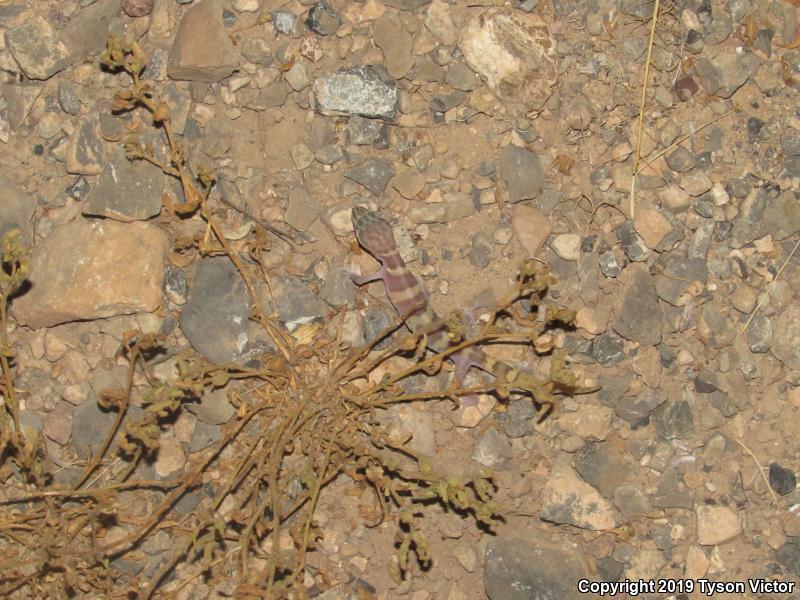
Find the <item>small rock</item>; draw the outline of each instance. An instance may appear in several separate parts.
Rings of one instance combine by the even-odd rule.
[[[88,458],[98,451],[103,442],[103,437],[115,421],[116,411],[102,411],[96,402],[90,399],[74,409],[72,415],[72,421],[71,444],[80,458]]]
[[[538,414],[530,401],[526,400],[511,400],[508,404],[507,411],[502,413],[496,413],[495,418],[498,424],[502,429],[506,436],[513,438],[525,437],[534,434],[533,420],[537,418]]]
[[[613,498],[614,490],[623,484],[631,470],[628,459],[622,455],[620,451],[612,445],[607,443],[601,443],[587,449],[586,453],[579,458],[577,468],[582,478],[595,488],[606,498]]]
[[[713,187],[713,183],[708,176],[701,172],[695,172],[682,177],[679,184],[681,188],[687,192],[690,196],[697,197],[707,192]]]
[[[373,24],[373,41],[382,50],[387,68],[389,74],[396,79],[401,79],[409,72],[415,61],[413,50],[413,38],[402,26],[398,20],[386,13]]]
[[[48,21],[42,17],[37,15],[21,24],[6,31],[5,36],[6,44],[17,63],[28,78],[36,80],[46,80],[69,65],[69,55],[68,50],[56,31]]]
[[[796,477],[793,471],[773,461],[769,467],[769,481],[771,488],[780,495],[784,496],[795,490],[796,486]]]
[[[579,436],[584,439],[604,440],[608,435],[611,426],[611,422],[613,415],[613,410],[607,406],[586,404],[582,404],[577,411],[569,413],[563,414],[558,418],[558,423],[565,432]]]
[[[20,230],[21,235],[20,242],[25,247],[30,246],[32,242],[32,219],[36,209],[35,199],[26,193],[9,179],[0,174],[0,205],[2,209],[0,213],[0,243],[7,232],[15,228]]]
[[[608,278],[616,278],[622,273],[622,269],[616,257],[612,251],[601,253],[598,258],[599,267],[603,275]]]
[[[449,65],[445,74],[445,81],[456,89],[467,92],[474,90],[477,86],[478,82],[473,71],[464,64],[459,62]]]
[[[772,322],[770,318],[760,314],[753,318],[747,331],[747,336],[748,346],[753,353],[763,353],[767,352],[772,348],[773,332]]]
[[[694,65],[694,71],[701,85],[707,94],[723,98],[730,98],[757,70],[759,62],[752,53],[746,51],[738,53],[730,49],[725,49],[715,55],[699,58]]]
[[[134,18],[146,16],[152,12],[154,3],[154,0],[124,0],[122,6],[123,11],[129,16]]]
[[[434,0],[428,7],[423,18],[425,26],[440,42],[446,46],[452,46],[457,41],[457,31],[456,26],[450,13],[450,6],[445,2],[441,0]]]
[[[231,74],[238,68],[240,56],[230,38],[223,22],[222,11],[216,0],[201,0],[186,12],[181,21],[169,56],[168,73],[172,79],[206,82],[218,82]]]
[[[647,207],[637,211],[634,221],[634,225],[638,233],[647,247],[654,250],[666,250],[661,245],[674,231],[673,225],[669,218],[656,208],[651,208]]]
[[[55,229],[35,253],[31,261],[31,290],[13,301],[14,313],[18,323],[34,328],[50,326],[78,319],[95,319],[143,311],[148,312],[155,310],[161,303],[161,292],[167,243],[166,235],[157,227],[141,223],[122,224],[111,221],[90,222],[79,219]]]
[[[747,124],[748,140],[751,144],[756,142],[759,138],[762,130],[765,123],[764,121],[752,115],[748,120]]]
[[[541,192],[544,181],[544,170],[539,157],[524,148],[512,145],[507,145],[501,149],[498,158],[498,171],[500,178],[504,180],[509,190],[509,202],[514,203],[522,200],[535,198]]]
[[[228,399],[227,389],[221,388],[203,393],[198,402],[192,402],[185,405],[190,412],[196,415],[198,419],[204,423],[212,425],[221,425],[228,422],[233,416],[236,410]]]
[[[577,261],[580,257],[580,248],[581,240],[578,234],[567,234],[556,235],[550,245],[554,252],[562,259],[570,261]]]
[[[100,175],[105,161],[103,144],[100,136],[99,119],[97,113],[83,118],[75,128],[68,141],[66,160],[66,168],[69,173],[85,175]]]
[[[593,487],[578,477],[576,473],[566,466],[561,466],[554,470],[541,493],[541,503],[540,518],[554,523],[564,523],[592,531],[601,531],[611,529],[617,526],[617,518],[613,509],[607,500]]]
[[[163,175],[160,169],[143,160],[130,161],[123,152],[118,152],[108,163],[101,174],[97,185],[92,191],[83,210],[83,214],[102,216],[125,222],[144,220],[149,219],[161,213],[162,203]]]
[[[535,208],[524,204],[516,204],[512,209],[511,224],[516,236],[520,243],[527,257],[534,257],[547,239],[552,229],[552,226],[546,216]]]
[[[2,93],[6,101],[6,109],[7,127],[14,131],[18,131],[25,122],[32,108],[34,103],[40,95],[43,88],[40,84],[30,84],[21,83],[13,85],[7,84],[2,85]]]
[[[383,139],[388,145],[388,127],[385,121],[378,119],[371,119],[358,116],[351,116],[348,121],[348,138],[350,143],[358,145],[379,145]]]
[[[574,552],[567,552],[558,547],[545,545],[540,537],[533,541],[529,539],[517,539],[498,536],[491,538],[486,546],[484,583],[486,596],[491,600],[524,600],[557,598],[565,600],[578,600],[582,596],[577,590],[575,582],[588,576],[588,569]]]
[[[558,74],[555,42],[543,18],[536,13],[525,13],[507,8],[492,8],[472,18],[461,32],[459,47],[467,64],[476,71],[501,101],[519,105],[524,112],[541,109],[553,93]]]
[[[662,311],[657,297],[655,284],[651,275],[646,270],[636,270],[625,293],[622,307],[613,326],[614,330],[624,338],[646,345],[657,345],[662,339]]]
[[[344,172],[345,177],[354,181],[362,185],[375,195],[379,195],[383,193],[389,181],[395,174],[394,169],[385,161],[375,158],[369,158],[361,164]]]
[[[294,188],[289,192],[288,199],[288,204],[284,219],[291,225],[300,231],[306,231],[316,219],[320,212],[320,205],[304,188]]]
[[[708,571],[710,565],[710,561],[706,556],[702,549],[697,546],[690,546],[686,554],[684,576],[688,579],[696,580],[704,577]]]
[[[653,419],[656,431],[661,438],[665,440],[680,439],[686,438],[692,431],[694,422],[691,407],[688,402],[684,400],[676,401],[670,400],[660,405],[653,414]]]
[[[408,170],[403,170],[392,178],[391,183],[392,187],[397,190],[400,195],[407,199],[411,199],[417,196],[424,189],[425,183],[425,179],[421,174],[416,171]]]
[[[687,172],[694,168],[696,163],[695,156],[686,148],[682,146],[678,146],[676,149],[666,155],[665,160],[670,169],[679,173]]]
[[[384,68],[378,65],[367,65],[342,69],[331,74],[316,79],[312,88],[316,109],[319,113],[330,116],[341,115],[358,115],[364,117],[391,120],[394,116],[397,108],[398,98],[396,83]]]
[[[471,237],[471,248],[468,256],[471,263],[475,266],[481,268],[486,268],[491,262],[493,255],[493,239],[491,233],[484,231],[479,231]]]
[[[80,114],[82,104],[78,96],[78,90],[76,85],[68,81],[60,81],[58,89],[58,99],[59,105],[64,112],[74,116]]]
[[[283,74],[284,79],[294,91],[300,91],[306,88],[310,83],[310,79],[308,73],[308,68],[307,63],[300,61],[294,63],[290,69]]]
[[[625,358],[624,345],[624,340],[613,332],[605,332],[597,337],[592,344],[592,357],[600,364],[605,367],[612,366],[621,362]]]
[[[181,444],[171,431],[162,435],[159,439],[158,453],[154,465],[155,471],[159,478],[165,478],[172,474],[182,470],[186,462],[186,457]]]
[[[326,36],[335,33],[341,24],[341,20],[339,16],[327,2],[323,1],[315,4],[310,9],[306,23],[311,30],[320,35]]]
[[[292,12],[285,10],[271,12],[272,23],[277,31],[285,35],[293,35],[297,34],[296,28],[297,18]]]
[[[239,360],[243,356],[248,339],[248,321],[250,314],[250,299],[241,277],[233,264],[226,257],[210,258],[197,261],[193,287],[180,316],[180,324],[182,332],[197,351],[213,362],[222,363]]]
[[[493,469],[501,470],[506,468],[510,462],[512,457],[511,445],[506,437],[495,429],[490,429],[484,433],[475,445],[474,451],[471,458],[483,466]]]
[[[260,0],[233,0],[233,9],[238,12],[245,13],[254,13],[259,11],[261,7],[261,3]]]
[[[781,137],[780,142],[781,148],[786,156],[796,156],[800,155],[800,133],[791,133],[785,132]]]
[[[69,439],[72,432],[73,418],[72,409],[67,403],[59,402],[54,410],[48,413],[45,420],[44,429],[45,435],[53,441],[62,446],[66,444]]]
[[[695,508],[697,519],[697,528],[698,544],[705,546],[718,545],[737,537],[742,531],[742,525],[736,513],[726,506],[700,505]]]
[[[800,370],[800,346],[797,342],[800,338],[800,306],[796,304],[792,304],[785,309],[775,320],[773,337],[771,351],[774,356],[783,362],[786,367],[795,370]]]
[[[634,519],[647,516],[651,513],[652,509],[650,502],[645,495],[641,492],[639,488],[631,485],[623,485],[616,488],[614,492],[614,505],[629,519]]]
[[[630,261],[635,262],[643,260],[648,256],[649,251],[645,243],[635,230],[633,221],[629,220],[617,228],[616,233],[617,237],[620,242],[624,252]]]

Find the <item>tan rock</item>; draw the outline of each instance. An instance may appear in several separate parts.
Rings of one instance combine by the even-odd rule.
[[[552,227],[549,220],[542,212],[535,208],[524,204],[515,204],[512,209],[511,223],[517,237],[525,252],[526,256],[530,257],[535,256],[547,239],[550,234]]]
[[[668,219],[657,209],[649,207],[636,211],[634,221],[634,226],[637,232],[642,238],[646,246],[651,249],[655,249],[662,241],[673,229],[672,225]]]
[[[405,170],[397,173],[390,182],[393,188],[397,190],[400,195],[407,199],[412,199],[423,190],[425,183],[424,177],[418,172],[410,170]]]
[[[734,538],[742,532],[742,525],[737,514],[731,509],[725,506],[698,505],[696,509],[697,521],[697,536],[699,545],[718,545]]]
[[[661,358],[658,349],[653,346],[641,346],[633,359],[632,364],[634,371],[641,376],[644,381],[649,387],[654,388],[660,386],[662,371]]]
[[[187,459],[180,442],[173,433],[169,432],[161,436],[159,440],[159,445],[158,454],[154,465],[156,473],[160,477],[166,477],[175,472],[181,470],[184,466]]]
[[[519,105],[523,111],[540,110],[552,94],[558,74],[555,42],[544,19],[536,13],[524,13],[507,8],[494,8],[476,15],[462,31],[459,46],[469,67],[476,71],[501,101]]]
[[[610,407],[599,405],[582,404],[576,412],[561,414],[558,419],[558,423],[563,430],[569,433],[574,434],[586,439],[605,440],[608,434],[614,412]]]
[[[455,44],[457,36],[455,24],[450,13],[450,6],[442,0],[433,0],[428,7],[425,13],[424,22],[429,31],[440,41],[445,45],[449,46]]]
[[[238,68],[240,56],[227,33],[222,18],[222,9],[217,0],[203,0],[187,11],[180,23],[169,57],[168,74],[172,79],[209,82],[218,82],[232,73]]]
[[[373,27],[373,38],[375,43],[383,52],[386,64],[387,70],[392,77],[399,79],[405,76],[414,64],[413,45],[413,38],[394,17],[386,13],[376,21]]]
[[[611,505],[594,487],[584,481],[570,468],[566,466],[556,468],[541,493],[541,504],[540,519],[557,523],[567,523],[577,527],[594,531],[602,531],[616,528],[618,521],[618,517]]]
[[[13,313],[18,323],[34,328],[45,327],[76,320],[104,318],[117,315],[155,310],[161,304],[164,261],[168,245],[166,235],[155,226],[141,223],[122,224],[109,221],[87,221],[79,219],[56,229],[35,252],[31,261],[30,290],[12,302]]]
[[[705,576],[709,568],[710,562],[701,548],[696,546],[689,547],[685,561],[685,567],[684,574],[687,579],[698,579]]]

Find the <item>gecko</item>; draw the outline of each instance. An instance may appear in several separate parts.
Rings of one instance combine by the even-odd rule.
[[[373,273],[362,275],[350,273],[350,277],[356,285],[360,286],[373,281],[383,280],[388,298],[410,332],[427,332],[427,347],[436,353],[445,351],[454,344],[449,335],[447,326],[430,304],[427,289],[410,270],[399,253],[391,225],[375,212],[356,205],[352,210],[352,221],[356,238],[360,245],[381,263],[381,267]],[[470,346],[448,356],[454,365],[454,378],[456,383],[460,384],[472,366],[495,376],[498,390],[512,388],[528,392],[541,407],[540,416],[544,416],[555,403],[554,387],[577,389],[572,382],[557,383],[541,381],[528,371],[515,368],[504,362],[491,357],[478,347]],[[474,396],[463,399],[464,406],[474,405],[478,400]]]

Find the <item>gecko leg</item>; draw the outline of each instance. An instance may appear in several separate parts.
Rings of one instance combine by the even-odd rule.
[[[450,356],[450,358],[454,365],[454,382],[457,386],[461,386],[468,371],[472,366],[481,367],[480,363],[476,362],[470,355],[470,348],[467,348]],[[462,407],[478,406],[479,401],[479,396],[475,394],[462,396]]]
[[[347,269],[347,273],[355,285],[361,286],[367,283],[381,279],[385,279],[385,268],[383,267],[370,274],[360,275]]]

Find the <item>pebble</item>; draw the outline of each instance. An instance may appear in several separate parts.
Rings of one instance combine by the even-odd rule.
[[[568,233],[556,235],[550,245],[554,252],[562,259],[572,261],[576,261],[580,258],[581,240],[579,234],[573,234]]]
[[[64,112],[74,116],[80,114],[82,104],[79,98],[78,91],[78,87],[74,84],[68,81],[60,81],[58,88],[58,99],[59,105]]]
[[[273,25],[278,32],[285,35],[297,35],[296,27],[297,19],[295,15],[291,12],[286,10],[279,10],[271,13],[271,17]]]
[[[87,215],[102,216],[125,222],[146,220],[160,214],[162,206],[162,192],[164,179],[161,170],[148,162],[141,160],[132,161],[127,158],[124,151],[118,151],[106,165],[95,188],[90,193],[82,212]]]
[[[99,130],[100,119],[96,113],[82,118],[70,136],[66,151],[66,168],[69,173],[84,175],[99,175],[102,171],[105,161],[105,153]]]
[[[528,539],[497,536],[491,538],[486,547],[484,584],[486,594],[490,600],[526,600],[532,598],[560,598],[566,600],[577,600],[581,597],[574,582],[588,576],[588,569],[576,553],[544,542],[544,535]]]
[[[10,230],[14,228],[19,229],[21,234],[20,241],[23,246],[27,247],[31,245],[33,232],[32,221],[36,207],[27,193],[4,175],[0,174],[0,204],[4,209],[0,212],[0,240]]]
[[[151,13],[153,9],[154,0],[124,0],[122,4],[122,9],[128,16],[136,18],[145,16]]]
[[[663,247],[661,243],[669,238],[674,231],[672,221],[663,213],[659,209],[647,207],[642,209],[637,210],[634,220],[634,227],[644,243],[649,249],[663,251],[669,249]]]
[[[413,38],[403,27],[399,21],[387,12],[373,24],[373,41],[382,50],[389,75],[396,79],[401,79],[414,67],[415,59],[413,52]]]
[[[696,162],[694,154],[686,148],[682,146],[678,146],[677,148],[665,156],[665,160],[668,166],[674,171],[681,173],[687,172],[691,170],[695,167]]]
[[[5,32],[5,38],[6,44],[16,62],[28,78],[36,80],[45,80],[67,67],[70,61],[69,52],[59,35],[50,23],[42,17],[37,15],[17,26],[9,29]]]
[[[524,250],[526,256],[531,257],[535,256],[548,238],[552,229],[552,226],[546,216],[536,208],[523,204],[518,204],[512,207],[511,224],[516,237]]]
[[[658,301],[655,284],[652,276],[644,270],[637,270],[632,276],[624,296],[622,307],[613,325],[615,331],[624,338],[647,345],[657,345],[662,339],[662,311]]]
[[[641,261],[648,257],[649,250],[644,241],[635,230],[635,226],[633,221],[628,220],[617,228],[616,235],[628,259],[633,262]]]
[[[196,262],[194,283],[180,316],[181,330],[195,350],[210,360],[219,363],[232,362],[242,358],[249,339],[247,326],[250,313],[250,299],[243,281],[235,267],[227,257],[206,258]]]
[[[577,411],[561,415],[558,419],[558,424],[566,433],[576,435],[584,439],[603,440],[607,437],[610,431],[613,414],[613,410],[609,407],[601,405],[582,404]]]
[[[410,170],[403,170],[395,175],[391,181],[392,187],[397,190],[400,195],[407,199],[412,199],[423,191],[425,184],[425,179],[421,174],[416,171]]]
[[[544,182],[544,170],[539,157],[526,149],[512,145],[508,145],[502,148],[498,156],[498,174],[505,183],[509,191],[509,202],[515,203],[538,196],[542,189]]]
[[[369,65],[342,69],[331,74],[317,78],[313,84],[313,94],[317,111],[324,115],[358,115],[363,117],[390,120],[395,116],[398,102],[398,93],[395,81],[384,68],[378,65]]]
[[[161,290],[164,273],[164,261],[167,249],[167,239],[162,230],[152,225],[140,223],[122,224],[111,221],[86,221],[79,219],[55,229],[37,249],[31,261],[31,290],[14,301],[13,308],[17,322],[33,328],[50,326],[79,319],[94,319],[154,310],[161,304]]]
[[[693,69],[700,85],[708,95],[724,98],[729,98],[751,77],[756,73],[759,62],[751,52],[735,52],[730,49],[725,49],[716,54],[702,57],[696,60]]]
[[[670,400],[660,405],[653,413],[653,420],[656,431],[661,438],[665,440],[680,439],[686,439],[693,431],[694,420],[691,407],[687,400]]]
[[[167,69],[169,77],[176,80],[184,80],[204,82],[217,82],[232,74],[239,66],[240,55],[230,38],[223,21],[223,16],[219,6],[214,0],[202,0],[190,8],[183,16],[170,51]]]
[[[450,12],[450,6],[442,0],[433,0],[425,11],[423,21],[428,30],[445,46],[451,46],[455,44],[457,39],[457,31],[456,26]]]
[[[569,524],[579,528],[594,531],[601,531],[611,529],[617,526],[618,518],[612,506],[596,489],[581,479],[571,468],[564,466],[559,466],[553,472],[544,487],[541,494],[541,509],[539,515],[541,519],[555,523]]]
[[[341,19],[334,9],[327,2],[324,1],[315,3],[310,9],[306,23],[309,28],[316,33],[323,36],[327,36],[335,33],[341,24]]]
[[[774,356],[784,363],[789,369],[800,370],[800,346],[797,342],[800,337],[800,306],[794,304],[784,309],[782,313],[774,320],[773,337],[771,351]]]
[[[186,456],[181,444],[172,432],[167,432],[160,436],[158,443],[158,453],[154,465],[155,471],[159,478],[165,478],[177,472],[182,470],[186,462]]]
[[[191,402],[186,404],[187,409],[197,417],[202,422],[211,425],[221,425],[228,422],[233,416],[236,409],[229,401],[227,389],[220,388],[204,392],[197,402]]]
[[[376,195],[382,194],[390,180],[394,177],[395,173],[394,169],[385,161],[375,158],[369,158],[359,165],[344,172],[344,176],[362,185],[371,192]]]
[[[509,465],[512,457],[511,445],[507,437],[499,432],[495,429],[489,429],[480,438],[475,445],[472,457],[473,460],[484,466],[492,469],[503,470]]]
[[[769,467],[769,481],[770,485],[779,495],[784,496],[794,491],[796,487],[796,477],[794,472],[790,469],[783,466],[776,462],[772,462]]]
[[[526,111],[541,109],[553,93],[558,73],[555,42],[544,19],[538,13],[525,13],[507,8],[490,8],[470,20],[462,31],[458,45],[468,66],[480,75],[489,89],[493,91],[502,102],[523,105]]]
[[[698,505],[695,509],[697,520],[697,539],[699,544],[703,546],[710,546],[722,544],[740,535],[742,531],[742,524],[735,512],[726,506],[712,505]]]

